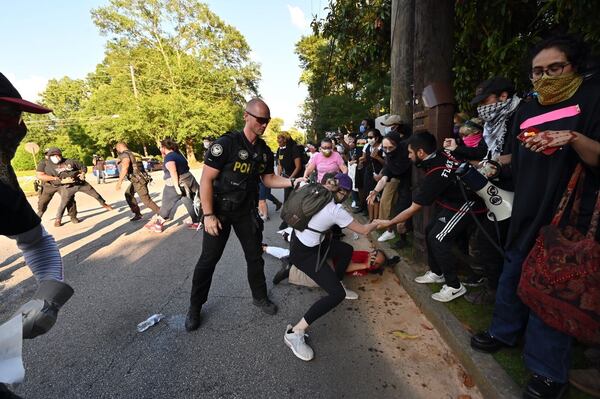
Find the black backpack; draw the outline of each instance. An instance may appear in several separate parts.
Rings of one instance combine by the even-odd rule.
[[[308,228],[308,224],[311,218],[333,200],[333,194],[322,185],[314,183],[309,183],[292,191],[283,205],[280,215],[283,220],[291,227],[297,230],[302,231]]]

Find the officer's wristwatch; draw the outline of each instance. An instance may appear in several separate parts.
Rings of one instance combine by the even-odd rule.
[[[294,183],[296,179],[297,178],[292,177],[291,179],[290,177],[291,187],[294,187]]]

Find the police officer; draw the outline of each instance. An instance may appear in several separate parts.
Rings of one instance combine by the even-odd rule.
[[[108,210],[113,210],[112,206],[106,203],[104,199],[90,184],[85,181],[85,174],[87,171],[87,167],[77,160],[64,158],[60,149],[55,147],[48,149],[47,153],[49,160],[46,164],[43,172],[37,172],[37,175],[40,180],[49,181],[60,186],[61,202],[57,210],[54,226],[59,228],[62,224],[62,215],[69,202],[72,201],[77,192],[82,192],[96,199],[102,207]],[[75,224],[79,221],[75,218],[71,218]]]
[[[154,215],[159,215],[160,209],[156,203],[150,197],[147,186],[150,181],[150,178],[144,169],[142,162],[136,160],[135,156],[128,148],[124,142],[119,142],[116,146],[119,162],[120,170],[119,179],[116,185],[116,189],[120,190],[124,179],[126,178],[131,182],[125,193],[125,198],[134,216],[130,221],[136,221],[142,219],[141,211],[134,196],[136,192],[144,204],[153,211]]]
[[[53,176],[45,176],[45,171],[48,162],[50,162],[48,154],[49,149],[46,149],[44,153],[45,157],[41,160],[37,166],[36,173],[36,177],[42,182],[40,192],[38,198],[38,208],[37,215],[41,218],[47,209],[48,205],[55,194],[60,192],[60,178]],[[72,223],[79,223],[77,216],[76,202],[75,202],[74,195],[69,202],[68,200],[66,207]]]
[[[247,264],[248,278],[253,298],[253,303],[268,314],[273,315],[277,312],[277,306],[268,298],[261,247],[263,223],[257,212],[258,183],[261,178],[266,187],[273,188],[293,187],[295,178],[290,179],[275,175],[273,168],[273,154],[261,137],[270,121],[270,110],[263,100],[256,98],[249,101],[244,112],[245,125],[242,132],[228,132],[215,141],[210,147],[206,157],[200,184],[202,206],[204,218],[204,230],[201,255],[196,265],[193,277],[190,305],[185,325],[187,331],[199,329],[201,307],[206,302],[216,264],[220,260],[232,228],[238,237],[242,246]]]

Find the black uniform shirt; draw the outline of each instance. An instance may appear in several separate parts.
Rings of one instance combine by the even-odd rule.
[[[272,152],[264,141],[259,137],[253,146],[241,132],[225,133],[210,146],[205,159],[205,164],[220,171],[220,175],[215,181],[215,193],[233,192],[242,190],[247,192],[245,205],[250,205],[252,200],[258,197],[258,185],[261,175],[274,173],[274,157]],[[236,184],[231,184],[234,180]]]
[[[40,162],[37,170],[46,173],[47,175],[54,176],[62,178],[71,177],[75,177],[75,175],[82,172],[87,172],[87,167],[76,160],[70,159],[63,159],[59,164],[55,164],[47,160]],[[39,169],[43,166],[43,170]]]
[[[461,191],[454,171],[460,165],[455,160],[449,157],[442,151],[437,151],[433,157],[422,161],[421,167],[425,170],[426,175],[420,182],[417,188],[413,193],[413,202],[423,206],[428,206],[437,201],[443,207],[455,209],[460,209],[466,202],[465,198]],[[480,201],[478,197],[471,191],[465,188],[468,201]],[[476,205],[477,210],[482,209],[482,204]]]

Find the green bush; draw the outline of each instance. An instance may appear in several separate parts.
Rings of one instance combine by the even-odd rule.
[[[35,164],[31,154],[26,151],[24,147],[24,143],[21,143],[17,149],[16,153],[11,163],[14,169],[18,171],[25,170],[31,170],[36,169],[37,165],[37,161]],[[41,156],[39,152],[36,156],[36,160],[39,161]]]

